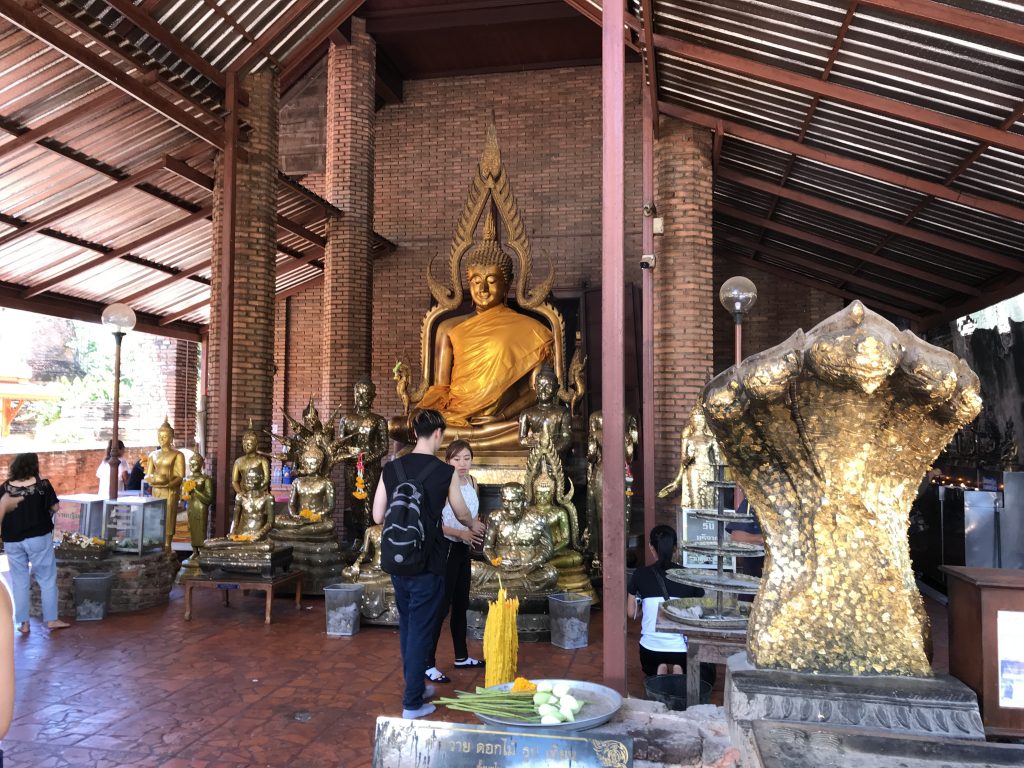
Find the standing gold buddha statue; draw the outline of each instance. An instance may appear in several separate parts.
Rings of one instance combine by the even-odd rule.
[[[375,385],[369,377],[363,377],[353,386],[355,412],[341,416],[338,428],[339,439],[347,440],[348,456],[344,459],[345,487],[348,495],[346,507],[352,510],[351,518],[347,523],[351,528],[349,536],[355,539],[363,538],[364,531],[372,525],[372,495],[376,488],[381,472],[381,460],[387,453],[389,444],[387,420],[371,411],[376,395]],[[363,469],[362,488],[358,487],[358,463],[361,459]]]
[[[173,447],[174,430],[165,416],[165,420],[158,430],[158,449],[150,453],[148,462],[149,470],[145,477],[146,482],[151,485],[153,497],[166,499],[165,533],[165,550],[170,551],[175,529],[180,499],[181,488],[185,473],[185,455]]]

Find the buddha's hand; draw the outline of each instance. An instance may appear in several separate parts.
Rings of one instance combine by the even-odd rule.
[[[503,420],[503,416],[500,414],[489,416],[476,416],[470,417],[467,421],[472,426],[483,426],[501,421]]]
[[[673,482],[661,489],[658,494],[658,498],[665,498],[673,494],[679,490],[680,484],[678,481],[673,481]]]

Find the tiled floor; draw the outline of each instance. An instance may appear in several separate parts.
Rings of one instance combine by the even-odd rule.
[[[301,612],[284,596],[275,599],[273,624],[263,625],[263,595],[235,595],[227,608],[216,592],[196,591],[191,622],[184,622],[181,589],[176,587],[168,606],[133,614],[112,615],[102,622],[84,622],[50,635],[34,620],[31,635],[16,637],[17,697],[14,722],[3,744],[7,768],[103,768],[119,766],[178,768],[234,768],[262,766],[297,768],[350,768],[369,764],[375,719],[379,714],[400,715],[400,675],[397,630],[369,626],[354,638],[327,638],[322,600],[307,599]],[[591,646],[578,651],[564,651],[547,644],[523,644],[519,670],[528,676],[567,677],[597,681],[601,679],[600,611],[592,616]],[[630,628],[628,661],[631,693],[642,696],[643,687],[635,646],[638,636],[634,622]],[[929,604],[936,632],[937,668],[945,666],[945,612],[940,606]],[[483,673],[453,672],[454,684],[443,689],[470,689],[483,681]],[[450,671],[452,658],[450,640],[443,634],[438,661]],[[479,644],[471,644],[471,653],[479,655]]]

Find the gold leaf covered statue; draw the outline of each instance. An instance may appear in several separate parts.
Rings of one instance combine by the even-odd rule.
[[[552,592],[557,587],[558,571],[548,562],[554,551],[551,534],[546,516],[535,509],[529,509],[525,488],[519,483],[506,483],[500,488],[501,508],[493,513],[489,518],[483,546],[486,562],[474,560],[471,564],[471,576],[473,592],[496,593],[499,588],[499,574],[501,583],[510,595],[520,596]]]
[[[960,427],[975,418],[981,407],[978,378],[962,359],[894,326],[856,301],[805,334],[800,330],[778,346],[752,356],[712,380],[704,390],[705,414],[728,463],[758,512],[767,550],[765,575],[749,621],[748,649],[756,667],[826,673],[931,676],[924,643],[927,619],[910,565],[906,520],[921,477]]]
[[[583,538],[583,548],[592,556],[591,569],[596,575],[602,571],[603,524],[603,411],[598,410],[591,413],[588,424],[586,510],[587,523]],[[624,423],[624,454],[627,468],[632,462],[639,439],[639,424],[635,415],[626,413]],[[624,500],[624,524],[628,537],[630,521],[629,516],[630,498]]]
[[[319,412],[311,395],[307,407],[303,410],[301,423],[285,412],[284,418],[292,430],[292,436],[277,435],[271,431],[267,432],[285,448],[284,452],[274,453],[272,457],[295,467],[307,446],[315,446],[320,450],[325,458],[325,473],[336,464],[349,457],[350,452],[346,445],[348,438],[336,439],[332,425],[342,407],[341,405],[330,415],[326,423],[320,420]]]
[[[424,317],[422,335],[422,381],[408,397],[415,407],[441,410],[448,424],[446,439],[468,439],[478,454],[523,454],[517,431],[517,416],[535,400],[531,382],[542,365],[550,359],[559,378],[563,370],[564,323],[558,311],[546,301],[554,279],[553,265],[545,279],[535,288],[529,288],[533,264],[530,245],[498,147],[493,123],[488,128],[485,148],[455,233],[449,255],[447,281],[439,282],[428,267],[427,281],[437,305]],[[411,441],[407,417],[390,422],[391,435],[398,440]],[[400,398],[407,389],[406,364],[400,361],[394,370]],[[473,306],[472,314],[459,314],[466,283]],[[515,308],[506,302],[516,267]],[[479,244],[473,240],[481,220],[484,226]]]
[[[399,360],[396,363],[393,369],[393,378],[396,383],[396,390],[403,407],[403,416],[408,418],[410,410],[410,402],[409,385],[411,377],[411,370],[407,364]]]
[[[587,357],[582,353],[581,342],[581,335],[577,330],[576,337],[576,347],[570,363],[567,378],[572,387],[562,387],[558,393],[559,399],[568,404],[570,416],[575,415],[576,406],[586,393],[585,372]]]
[[[197,572],[201,556],[201,548],[207,535],[209,520],[209,509],[214,497],[214,482],[212,477],[204,473],[205,460],[203,456],[196,452],[189,459],[190,477],[185,481],[183,496],[187,504],[187,512],[192,553],[189,559],[189,571],[193,573]]]
[[[535,381],[536,403],[522,412],[519,418],[519,443],[531,450],[540,443],[542,436],[548,440],[558,454],[565,451],[571,443],[572,431],[571,416],[568,409],[557,400],[558,382],[553,370],[545,366],[537,375]]]
[[[332,516],[335,506],[335,490],[333,482],[325,474],[325,457],[320,448],[315,445],[306,445],[295,467],[296,476],[291,484],[289,491],[288,514],[277,519],[275,525],[280,534],[279,538],[283,540],[291,538],[289,529],[301,529],[298,535],[305,538],[312,534],[333,532],[335,526]]]
[[[242,478],[243,491],[235,499],[232,521],[226,537],[206,539],[202,544],[203,553],[211,552],[235,560],[234,565],[250,564],[253,557],[271,553],[275,545],[267,538],[274,522],[274,498],[262,487],[263,477],[259,467],[249,467]],[[209,558],[201,558],[207,566]],[[217,562],[224,568],[225,563]]]
[[[357,560],[350,566],[344,569],[343,574],[347,581],[364,584],[361,608],[362,619],[368,623],[398,626],[399,621],[398,612],[391,577],[381,570],[381,525],[372,525],[366,529],[363,538],[363,545]]]
[[[680,490],[680,506],[685,509],[709,509],[715,505],[716,497],[714,488],[709,484],[716,479],[717,466],[724,464],[717,441],[706,422],[702,402],[698,401],[691,410],[690,416],[680,435],[680,463],[676,478],[658,492],[658,498],[665,498]]]
[[[560,476],[551,476],[546,472],[537,476],[532,485],[532,511],[546,520],[552,540],[553,554],[548,562],[558,571],[558,590],[588,595],[596,605],[598,599],[590,580],[580,548],[577,512],[572,502],[573,488],[571,480],[568,481],[568,491],[562,491],[566,480]]]
[[[150,453],[148,462],[149,470],[145,476],[145,480],[152,488],[152,496],[166,500],[165,537],[165,549],[169,552],[176,525],[182,483],[185,475],[185,461],[184,454],[173,447],[174,430],[166,418],[158,430],[158,449]]]
[[[259,444],[259,437],[253,424],[253,420],[250,416],[247,427],[242,434],[241,441],[243,455],[237,458],[233,465],[231,479],[232,487],[236,495],[243,492],[243,479],[250,468],[259,470],[263,479],[260,487],[262,491],[270,487],[270,465],[269,460],[258,452]]]
[[[372,525],[372,499],[370,495],[376,489],[381,472],[381,461],[389,449],[388,424],[383,417],[371,412],[376,394],[375,385],[369,377],[362,377],[354,386],[354,412],[341,417],[338,428],[339,439],[347,442],[348,456],[344,459],[345,485],[352,511],[350,538],[361,539],[366,528]],[[360,488],[358,469],[361,462],[362,469],[362,483]]]

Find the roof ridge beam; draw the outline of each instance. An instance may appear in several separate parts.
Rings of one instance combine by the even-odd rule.
[[[967,31],[1019,46],[1024,46],[1024,26],[1004,20],[930,0],[859,0],[859,4],[892,11],[899,15],[938,24],[961,31]]]
[[[874,94],[866,91],[838,84],[688,42],[670,36],[654,34],[655,47],[674,55],[785,87],[852,105],[884,115],[901,119],[938,130],[1019,152],[1024,152],[1024,135],[1012,134],[997,128]]]
[[[689,122],[713,129],[721,125],[729,135],[802,157],[852,173],[904,188],[1015,221],[1024,221],[1024,207],[954,190],[940,183],[928,181],[864,161],[858,160],[817,148],[755,128],[667,102],[661,101],[657,103],[659,112]]]
[[[16,135],[12,140],[0,145],[0,157],[4,157],[14,151],[28,145],[49,137],[56,131],[73,122],[123,99],[125,95],[117,89],[109,88],[104,84],[105,92],[87,100],[41,124]]]
[[[876,215],[842,205],[727,168],[719,168],[718,178],[730,180],[747,187],[771,194],[854,221],[879,230],[922,242],[996,266],[1017,272],[1024,272],[1024,259],[1008,256],[941,235],[905,225]]]
[[[944,287],[962,294],[973,296],[980,295],[981,291],[969,285],[952,280],[930,272],[897,262],[883,256],[863,250],[784,224],[755,215],[721,202],[714,202],[714,210],[750,224],[772,230],[821,247],[916,278],[928,283]]]

